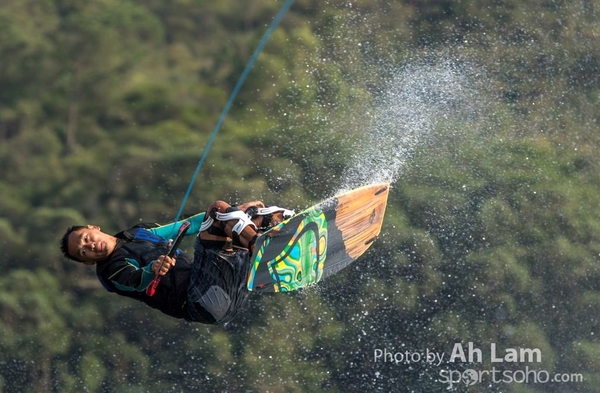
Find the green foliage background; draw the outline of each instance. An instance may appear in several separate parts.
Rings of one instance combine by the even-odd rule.
[[[0,291],[0,392],[137,392],[182,391],[279,392],[446,391],[447,385],[436,381],[442,367],[374,362],[375,347],[401,352],[430,349],[450,353],[455,342],[503,348],[539,348],[544,356],[541,364],[501,364],[504,369],[536,368],[555,373],[582,373],[584,380],[576,383],[455,385],[458,392],[597,392],[600,381],[600,227],[598,135],[600,112],[600,2],[596,0],[418,0],[296,1],[261,56],[232,108],[195,186],[186,210],[199,212],[215,199],[254,200],[301,209],[338,190],[370,122],[369,114],[394,71],[409,63],[448,60],[475,66],[492,121],[465,122],[437,119],[436,139],[417,147],[394,183],[381,238],[359,262],[310,291],[280,296],[253,295],[243,316],[223,328],[183,323],[103,291],[91,270],[63,260],[56,244],[67,226],[90,222],[112,233],[141,221],[166,222],[174,217],[197,162],[230,93],[251,54],[282,2],[271,0],[232,1],[168,0],[0,0]],[[484,364],[449,366],[485,370],[493,366],[487,357]]]

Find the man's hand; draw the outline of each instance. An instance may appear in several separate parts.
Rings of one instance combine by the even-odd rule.
[[[158,276],[163,276],[176,264],[176,259],[170,257],[166,255],[161,255],[152,266],[152,271]]]

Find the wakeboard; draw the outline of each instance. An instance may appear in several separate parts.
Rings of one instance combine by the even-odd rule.
[[[250,291],[273,292],[286,292],[308,287],[317,283],[321,280],[336,273],[356,260],[370,247],[380,233],[386,207],[389,190],[389,183],[380,183],[366,186],[349,191],[328,199],[297,214],[265,232],[257,238],[251,260],[251,270],[248,277],[247,286]]]

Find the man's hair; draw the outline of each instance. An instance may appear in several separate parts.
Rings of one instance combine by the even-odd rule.
[[[60,249],[64,256],[68,259],[70,259],[79,262],[83,262],[75,256],[73,256],[69,254],[68,245],[68,239],[71,233],[85,228],[85,226],[77,225],[68,228],[63,236],[60,241]]]

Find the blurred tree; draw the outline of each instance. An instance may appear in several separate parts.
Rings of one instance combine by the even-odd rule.
[[[0,307],[2,330],[3,334],[0,344],[2,348],[1,355],[3,359],[1,372],[4,380],[10,381],[9,390],[27,392],[50,392],[52,388],[53,359],[68,352],[70,347],[73,332],[66,325],[72,311],[68,296],[62,292],[57,280],[47,270],[28,270],[18,269],[10,271],[0,279]]]

